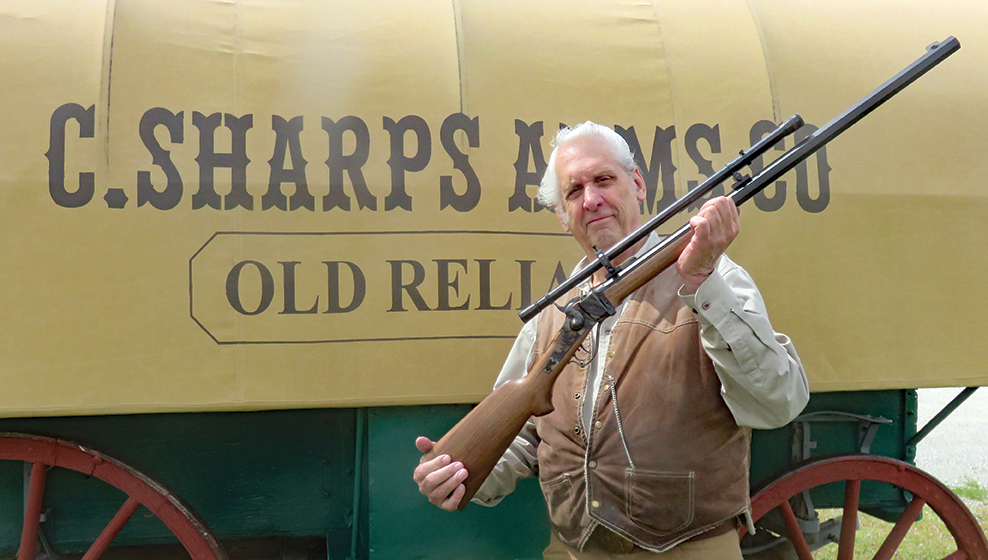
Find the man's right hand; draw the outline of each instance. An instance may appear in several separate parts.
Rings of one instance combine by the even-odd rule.
[[[414,481],[418,484],[420,492],[427,497],[431,503],[447,511],[452,511],[457,509],[465,493],[466,489],[463,483],[469,475],[462,462],[454,462],[449,455],[439,455],[427,461],[423,461],[415,470],[413,476]],[[423,454],[431,452],[436,443],[425,437],[418,437],[415,443],[418,450]]]

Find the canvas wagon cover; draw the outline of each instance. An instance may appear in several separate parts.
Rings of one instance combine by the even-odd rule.
[[[956,35],[962,50],[743,209],[743,234],[729,252],[753,274],[766,297],[776,328],[792,336],[816,391],[985,384],[988,379],[986,268],[987,4],[980,2],[831,1],[707,0],[689,2],[417,0],[412,1],[24,0],[0,4],[0,318],[0,415],[34,415],[474,402],[485,396],[520,325],[516,312],[548,290],[581,254],[534,197],[554,129],[589,119],[618,127],[636,149],[650,190],[643,210],[649,217],[794,112],[819,127],[921,55],[926,44]]]

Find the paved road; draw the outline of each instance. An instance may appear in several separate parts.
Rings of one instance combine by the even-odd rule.
[[[988,488],[988,386],[978,390],[918,445],[916,465],[933,475],[949,486],[961,485],[968,480],[975,480],[983,487]],[[923,427],[927,422],[959,393],[962,389],[919,389],[919,428]]]

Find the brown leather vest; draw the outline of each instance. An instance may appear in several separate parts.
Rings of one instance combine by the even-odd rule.
[[[538,452],[540,480],[554,531],[565,544],[581,549],[598,523],[648,549],[660,552],[748,511],[750,429],[739,427],[720,395],[721,384],[711,362],[701,346],[698,322],[676,293],[682,281],[672,267],[628,298],[611,334],[605,366],[589,432],[585,432],[580,418],[589,369],[571,361],[557,380],[553,394],[554,412],[534,420],[541,440]],[[541,314],[533,353],[536,361],[560,327],[565,316],[552,307]]]

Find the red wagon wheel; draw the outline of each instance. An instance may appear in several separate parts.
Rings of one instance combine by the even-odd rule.
[[[826,484],[841,481],[846,482],[838,548],[837,560],[850,560],[853,556],[861,484],[864,480],[888,483],[908,491],[913,497],[874,557],[877,560],[887,560],[891,558],[919,515],[924,505],[929,506],[940,518],[956,542],[957,550],[943,560],[988,560],[988,542],[977,521],[960,499],[942,484],[926,473],[904,462],[881,456],[865,455],[848,455],[809,460],[769,483],[751,498],[752,517],[757,521],[775,508],[779,508],[787,535],[799,560],[812,560],[810,548],[799,526],[790,500],[813,488]]]
[[[124,492],[128,497],[86,553],[82,560],[94,560],[99,558],[135,512],[142,505],[163,522],[178,539],[193,560],[226,560],[227,556],[205,523],[173,493],[161,484],[126,464],[78,444],[40,436],[11,433],[0,433],[0,460],[22,461],[32,465],[30,483],[25,505],[25,516],[17,560],[30,560],[34,558],[41,517],[43,496],[48,470],[55,467],[78,472],[98,479]]]

